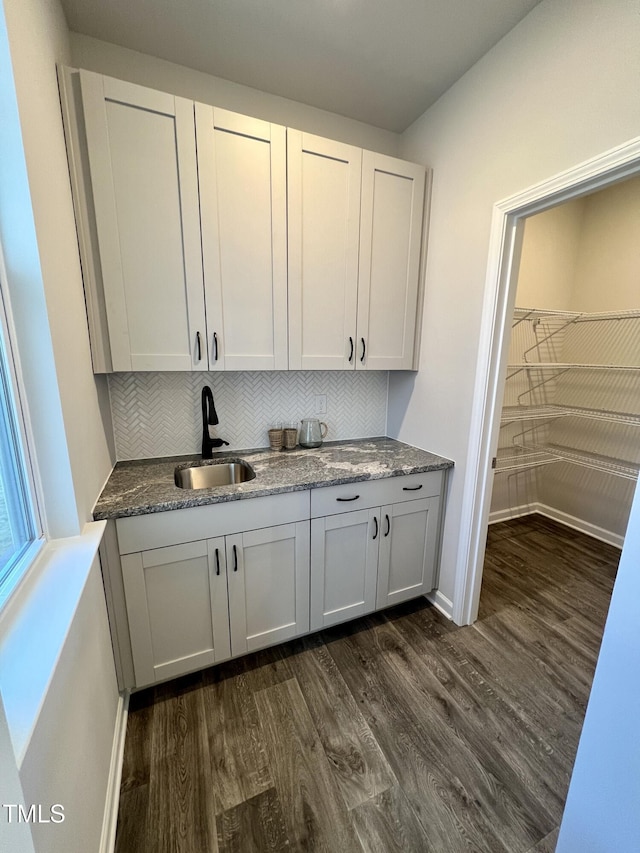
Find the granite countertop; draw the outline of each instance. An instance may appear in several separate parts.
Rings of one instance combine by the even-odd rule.
[[[229,461],[240,458],[251,465],[256,473],[255,479],[244,483],[199,490],[181,489],[174,485],[175,466],[202,461],[197,455],[118,462],[94,508],[94,519],[98,520],[139,515],[353,482],[445,469],[453,466],[453,461],[389,438],[375,438],[328,443],[316,449],[297,448],[289,451],[273,451],[266,449],[215,453],[215,460]]]

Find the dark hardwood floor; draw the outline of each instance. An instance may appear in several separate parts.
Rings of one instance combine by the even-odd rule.
[[[277,851],[326,851],[332,853],[413,851],[511,853],[553,853],[619,557],[618,550],[537,516],[490,527],[479,620],[473,627],[458,628],[421,600],[132,695],[130,704],[117,836],[117,853],[187,853]]]

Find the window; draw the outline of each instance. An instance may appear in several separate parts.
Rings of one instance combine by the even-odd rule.
[[[3,278],[4,270],[0,256],[0,606],[4,602],[30,562],[39,543],[40,525],[34,499],[35,493],[30,464],[27,453],[25,424],[22,410],[16,361],[11,346],[11,324]]]

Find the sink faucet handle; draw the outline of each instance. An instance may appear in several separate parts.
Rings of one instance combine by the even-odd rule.
[[[210,443],[211,447],[219,447],[224,445],[227,446],[230,444],[225,440],[220,438],[213,438],[215,439],[210,439]]]

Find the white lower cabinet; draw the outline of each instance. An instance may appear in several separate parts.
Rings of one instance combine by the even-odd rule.
[[[140,687],[209,666],[230,656],[229,619],[226,561],[223,537],[123,555],[121,561],[136,683]]]
[[[377,584],[376,608],[384,608],[429,592],[435,586],[436,552],[439,517],[439,497],[432,497],[385,506],[381,509],[380,522],[381,529]]]
[[[376,585],[378,565],[379,536],[374,534],[374,529],[379,531],[379,521],[375,510],[370,509],[313,519],[311,529],[312,550],[311,555],[311,629],[315,630],[369,613],[376,608]]]
[[[373,509],[350,512],[312,520],[311,587],[311,630],[320,629],[430,592],[435,584],[436,552],[439,515],[439,497],[432,497]]]
[[[309,521],[246,532],[226,537],[226,547],[231,639],[231,654],[235,656],[281,642],[307,632],[309,628]]]
[[[142,687],[205,667],[229,658],[289,639],[309,630],[309,524],[305,521],[123,555],[121,560],[134,666],[136,687]]]
[[[437,550],[440,522],[441,471],[424,474],[339,486],[312,492],[312,514],[311,537],[311,630],[317,630],[430,592],[435,587]],[[370,506],[372,502],[386,499],[405,498],[380,506]],[[345,504],[367,508],[344,512]]]
[[[120,519],[115,522],[135,683],[124,685],[141,688],[350,619],[430,592],[435,585],[444,472],[439,471],[328,487]]]

